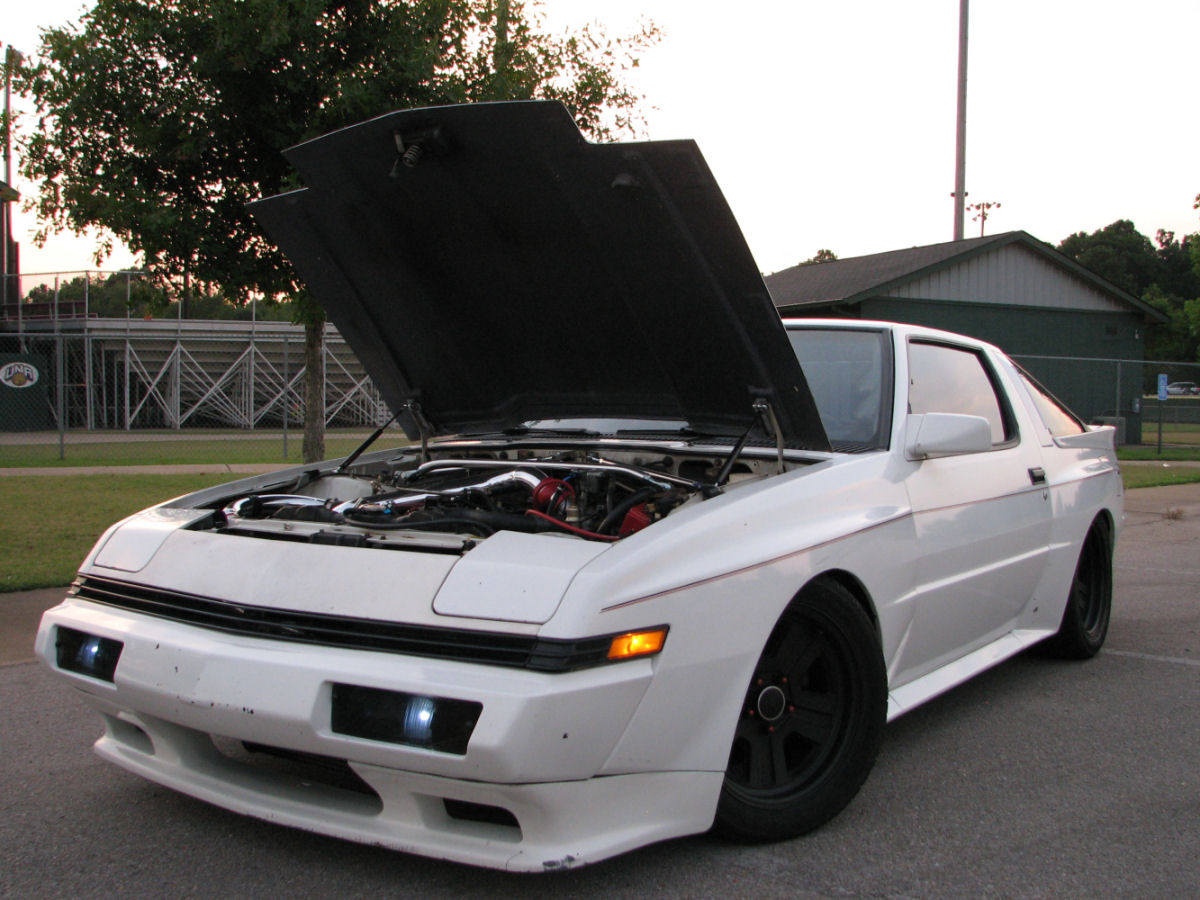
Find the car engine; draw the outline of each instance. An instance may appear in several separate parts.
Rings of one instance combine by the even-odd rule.
[[[566,451],[511,461],[499,454],[486,458],[446,457],[420,462],[412,457],[370,472],[307,473],[281,492],[247,494],[224,504],[212,523],[220,532],[357,546],[374,544],[409,548],[425,534],[438,546],[446,546],[445,536],[470,545],[501,530],[531,533],[554,532],[594,541],[613,542],[642,530],[693,499],[698,501],[716,489],[703,477],[712,472],[713,461],[659,456],[650,461],[623,462],[582,451]],[[752,474],[753,462],[739,473],[739,481]]]

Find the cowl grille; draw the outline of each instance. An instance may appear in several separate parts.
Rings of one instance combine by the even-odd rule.
[[[80,576],[72,586],[71,594],[89,601],[215,631],[272,640],[427,657],[549,672],[567,672],[605,662],[611,635],[567,641],[504,633],[399,624],[374,620],[253,606],[96,576]]]

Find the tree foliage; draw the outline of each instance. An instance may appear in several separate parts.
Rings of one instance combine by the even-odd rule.
[[[1147,359],[1188,361],[1200,359],[1200,274],[1191,263],[1197,247],[1194,235],[1177,240],[1173,232],[1159,229],[1153,241],[1138,232],[1130,220],[1120,220],[1090,234],[1079,232],[1063,240],[1058,249],[1065,254],[1165,315],[1168,322],[1151,326],[1146,333],[1145,353]]]
[[[808,265],[838,260],[838,256],[831,249],[822,248],[817,251],[815,255],[799,263],[799,265]]]
[[[179,303],[172,301],[171,293],[159,280],[132,273],[117,272],[104,275],[81,274],[57,284],[47,283],[35,285],[25,295],[24,302],[49,308],[56,304],[71,304],[79,311],[85,306],[90,316],[114,318],[174,318],[180,315]],[[291,321],[294,317],[290,302],[276,303],[240,304],[232,303],[216,285],[199,284],[192,297],[191,316],[199,319],[279,321]]]
[[[44,237],[49,232],[98,228],[105,237],[96,254],[101,259],[117,238],[140,256],[142,267],[168,283],[182,285],[185,303],[197,284],[203,297],[218,291],[233,299],[293,297],[297,319],[306,323],[306,462],[323,455],[323,389],[319,381],[323,313],[302,290],[289,263],[264,237],[246,211],[247,202],[298,186],[280,151],[289,146],[394,109],[501,99],[559,99],[586,131],[600,139],[633,128],[640,99],[624,83],[640,52],[658,39],[653,24],[626,38],[610,39],[597,27],[556,38],[543,32],[535,5],[513,0],[98,0],[77,25],[45,31],[38,56],[18,67],[15,86],[35,104],[35,127],[23,142],[21,172],[38,186],[34,201]]]
[[[1071,235],[1061,242],[1058,249],[1063,253],[1130,294],[1139,298],[1155,279],[1156,261],[1154,248],[1149,239],[1140,233],[1131,220],[1119,220],[1090,234],[1081,231]]]
[[[1190,254],[1195,272],[1200,276],[1200,231],[1191,235],[1190,246]],[[1193,206],[1194,209],[1200,210],[1200,194],[1197,194]]]
[[[263,237],[245,210],[246,202],[296,186],[280,151],[298,142],[397,108],[499,99],[556,98],[564,101],[587,132],[602,138],[632,125],[639,100],[622,82],[624,72],[657,36],[653,26],[629,38],[613,40],[593,29],[556,39],[541,32],[536,15],[516,0],[99,0],[78,25],[44,31],[39,55],[18,68],[16,87],[35,101],[35,127],[22,144],[22,174],[39,186],[34,201],[43,233],[97,227],[141,256],[142,266],[156,274],[218,284],[233,296],[294,294],[298,286],[292,269]]]

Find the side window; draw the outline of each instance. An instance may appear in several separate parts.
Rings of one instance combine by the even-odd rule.
[[[1087,430],[1082,422],[1030,375],[1018,366],[1017,371],[1041,418],[1052,436],[1057,437],[1082,433]]]
[[[892,407],[892,365],[890,335],[882,331],[862,329],[790,328],[788,334],[833,449],[846,452],[859,452],[886,447],[890,436],[890,418]]]
[[[1015,431],[1000,399],[988,368],[979,354],[970,350],[941,344],[911,342],[909,346],[909,412],[915,414],[932,412],[966,414],[985,417],[990,423],[993,444],[1001,444],[1015,436]]]

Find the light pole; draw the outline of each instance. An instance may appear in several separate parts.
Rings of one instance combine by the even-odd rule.
[[[955,191],[954,240],[962,240],[964,236],[964,209],[966,193],[965,184],[965,161],[966,129],[968,17],[968,0],[960,0],[959,48],[956,134]]]
[[[968,205],[967,209],[977,212],[973,217],[973,221],[980,221],[980,237],[984,237],[984,229],[991,210],[1000,208],[1002,204],[999,202],[993,202],[986,201]]]
[[[6,49],[4,61],[4,178],[0,185],[0,241],[0,286],[0,306],[6,313],[9,299],[9,284],[11,277],[17,274],[16,255],[11,236],[11,203],[19,199],[19,193],[12,187],[11,162],[11,136],[12,124],[11,101],[11,82],[13,68],[21,61],[21,55],[10,45]]]

